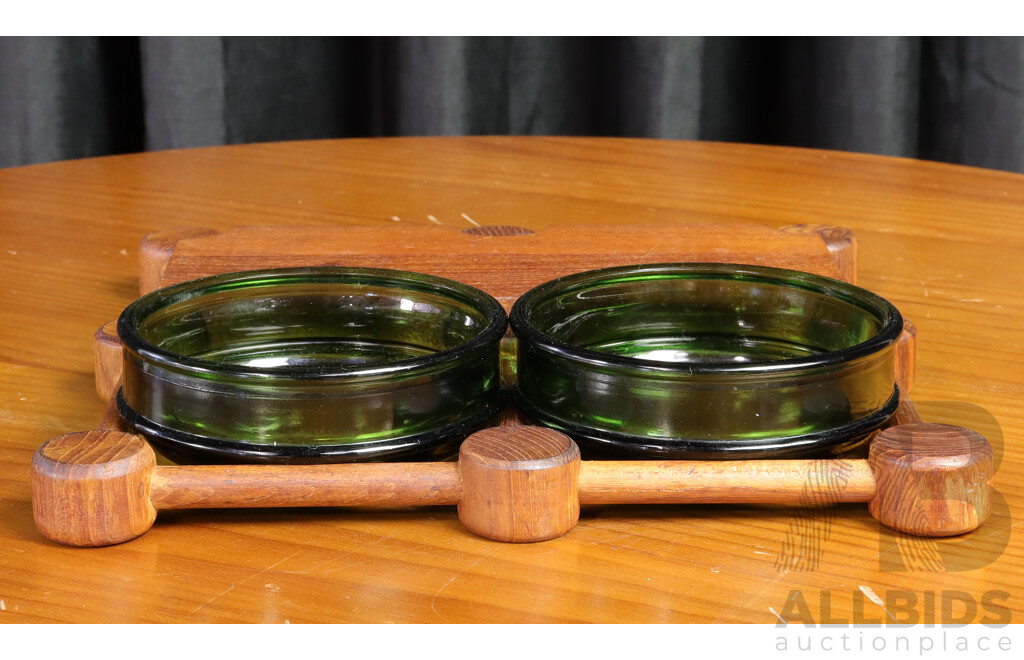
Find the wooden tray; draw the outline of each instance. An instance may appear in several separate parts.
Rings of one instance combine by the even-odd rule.
[[[856,486],[837,495],[824,486],[828,501],[868,502],[871,513],[885,525],[914,534],[941,536],[971,531],[988,516],[992,451],[983,438],[964,428],[922,423],[907,395],[913,381],[915,330],[908,324],[896,348],[900,404],[887,429],[872,439],[870,459],[729,461],[584,461],[568,436],[534,426],[520,426],[515,410],[499,426],[475,433],[462,444],[458,464],[431,463],[362,465],[158,467],[148,444],[132,433],[117,411],[114,394],[120,382],[121,348],[111,321],[96,333],[97,390],[110,403],[97,431],[61,435],[42,446],[33,461],[33,504],[37,525],[49,538],[73,545],[101,545],[122,542],[147,531],[159,509],[222,507],[458,504],[460,519],[478,535],[501,541],[542,541],[568,532],[577,521],[580,504],[618,502],[752,502],[801,503],[822,469],[856,473]],[[583,270],[641,263],[674,262],[743,263],[787,268],[855,281],[856,241],[846,229],[800,225],[777,230],[747,225],[623,226],[568,226],[533,232],[514,227],[477,227],[461,232],[445,227],[251,227],[220,233],[204,229],[186,229],[149,235],[142,242],[140,285],[142,292],[202,276],[270,267],[334,265],[407,269],[457,279],[487,291],[510,307],[519,295],[541,282]],[[942,492],[943,507],[920,508],[920,492]]]
[[[488,292],[508,309],[520,295],[536,285],[564,275],[604,267],[645,263],[700,262],[752,264],[805,271],[856,283],[856,240],[847,229],[814,225],[794,225],[776,229],[755,225],[574,225],[550,227],[536,232],[512,226],[479,226],[460,231],[446,226],[398,224],[336,227],[265,226],[241,228],[222,233],[200,227],[153,233],[143,238],[140,249],[140,291],[144,294],[160,287],[214,274],[276,267],[319,266],[376,267],[415,271],[455,279]],[[121,375],[121,350],[113,320],[96,331],[96,390],[105,401],[111,399]]]

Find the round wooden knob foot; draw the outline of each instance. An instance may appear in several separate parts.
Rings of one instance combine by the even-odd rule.
[[[580,461],[579,449],[571,439],[555,430],[526,426],[489,428],[473,434],[461,445],[459,463],[463,484],[463,493],[458,509],[460,519],[470,531],[489,539],[508,542],[538,542],[558,537],[573,529],[579,517],[578,480]]]
[[[150,500],[150,480],[156,466],[154,452],[140,436],[114,431],[92,431],[71,433],[51,439],[37,450],[32,463],[33,513],[38,528],[46,537],[61,543],[78,546],[104,546],[127,541],[144,533],[152,526],[157,513]]]
[[[876,496],[869,506],[872,515],[884,525],[910,534],[935,537],[956,535],[972,531],[985,521],[991,512],[990,483],[993,473],[993,455],[991,445],[979,434],[964,428],[942,424],[916,423],[897,426],[884,430],[873,442],[870,449],[869,462],[876,478]]]

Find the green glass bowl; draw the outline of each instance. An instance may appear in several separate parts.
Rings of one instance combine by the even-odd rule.
[[[575,274],[540,285],[523,295],[511,310],[510,323],[518,341],[516,398],[523,410],[542,423],[567,432],[591,455],[609,454],[648,458],[764,458],[806,456],[847,450],[887,420],[899,402],[894,380],[895,341],[903,329],[898,309],[878,295],[837,280],[794,271],[746,265],[697,263],[626,266]]]
[[[118,332],[124,346],[124,379],[118,402],[122,415],[170,459],[180,462],[330,462],[436,458],[452,453],[465,435],[484,425],[502,406],[498,345],[508,325],[502,305],[484,292],[447,279],[408,272],[360,268],[299,268],[233,273],[196,280],[158,290],[128,305],[118,321]]]

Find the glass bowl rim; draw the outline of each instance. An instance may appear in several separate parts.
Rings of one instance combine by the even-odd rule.
[[[622,369],[653,376],[751,374],[775,374],[844,364],[876,353],[896,341],[903,331],[903,319],[897,308],[886,299],[858,286],[829,277],[795,270],[756,265],[712,262],[674,262],[610,267],[571,274],[541,284],[521,295],[514,304],[509,315],[509,323],[518,340],[567,359],[597,367]],[[528,307],[554,293],[583,289],[585,285],[605,279],[639,274],[687,274],[710,275],[698,279],[752,281],[756,278],[766,278],[780,285],[821,294],[836,293],[844,300],[879,318],[882,324],[878,332],[867,340],[851,346],[815,355],[747,363],[724,362],[684,363],[664,363],[617,355],[586,348],[555,338],[535,327],[528,319]]]
[[[266,464],[300,462],[357,461],[364,457],[368,460],[403,460],[403,456],[437,449],[479,428],[500,411],[505,399],[500,395],[496,403],[486,405],[473,415],[441,427],[391,438],[347,443],[320,443],[272,444],[252,443],[241,440],[201,435],[173,428],[147,418],[129,406],[125,399],[123,387],[115,393],[115,405],[126,422],[140,432],[160,450],[168,449],[176,453],[195,453],[205,459],[253,461]]]
[[[894,385],[892,393],[883,405],[867,415],[850,421],[840,426],[791,436],[772,436],[754,439],[734,439],[635,435],[579,424],[565,419],[555,419],[522,400],[517,390],[517,402],[527,414],[536,416],[540,422],[570,435],[582,446],[598,449],[607,452],[641,454],[651,458],[702,460],[773,458],[799,457],[828,450],[870,433],[882,427],[898,408],[900,393],[899,387]]]
[[[190,280],[155,290],[138,298],[125,308],[117,321],[117,333],[125,349],[136,353],[149,362],[190,373],[224,376],[244,379],[333,380],[401,376],[455,363],[465,356],[500,341],[507,328],[507,315],[500,303],[485,291],[448,278],[410,271],[369,267],[312,266],[262,269],[225,273]],[[160,348],[143,338],[137,327],[138,323],[161,308],[217,291],[243,287],[250,280],[298,280],[304,276],[322,277],[327,281],[362,276],[378,277],[389,281],[388,285],[412,285],[412,291],[442,294],[469,304],[488,320],[482,330],[466,342],[423,356],[386,363],[311,372],[307,367],[287,365],[257,368],[214,362],[179,354]]]

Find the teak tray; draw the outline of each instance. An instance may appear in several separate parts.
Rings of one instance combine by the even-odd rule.
[[[33,460],[33,507],[38,528],[49,538],[72,545],[103,545],[132,539],[150,528],[158,509],[264,506],[396,505],[457,504],[462,522],[479,535],[502,541],[540,541],[567,533],[577,521],[580,505],[619,502],[867,502],[881,523],[909,533],[936,536],[964,533],[975,528],[988,516],[992,450],[979,435],[958,427],[922,423],[906,395],[914,383],[915,330],[909,322],[897,346],[897,375],[902,400],[890,426],[872,441],[869,460],[693,461],[581,461],[574,443],[552,430],[520,425],[514,413],[496,427],[473,434],[462,446],[459,462],[292,466],[157,466],[151,448],[124,425],[113,400],[121,374],[121,347],[112,321],[96,332],[96,391],[110,403],[98,431],[69,434],[47,442]],[[676,262],[740,263],[787,268],[856,282],[856,239],[847,229],[800,224],[776,229],[753,225],[569,225],[534,231],[508,226],[482,226],[460,231],[445,226],[399,224],[337,227],[250,227],[225,232],[196,228],[153,233],[141,241],[140,292],[212,274],[288,266],[355,266],[411,270],[458,280],[490,293],[508,309],[520,295],[536,285],[567,274],[617,265]],[[828,475],[841,471],[844,485],[837,493]]]
[[[856,239],[848,229],[815,225],[794,225],[776,229],[750,224],[711,225],[572,225],[551,227],[536,232],[512,226],[482,226],[461,230],[439,225],[375,225],[332,227],[270,226],[240,228],[222,233],[203,228],[187,228],[149,234],[140,245],[140,293],[145,294],[160,287],[215,274],[280,267],[313,266],[375,267],[414,271],[454,279],[483,290],[498,299],[508,311],[516,299],[532,287],[561,276],[604,267],[645,263],[700,262],[753,264],[804,271],[856,283]],[[96,364],[97,392],[108,401],[121,375],[120,345],[112,320],[96,333]],[[913,343],[901,358],[908,386],[913,378]]]

